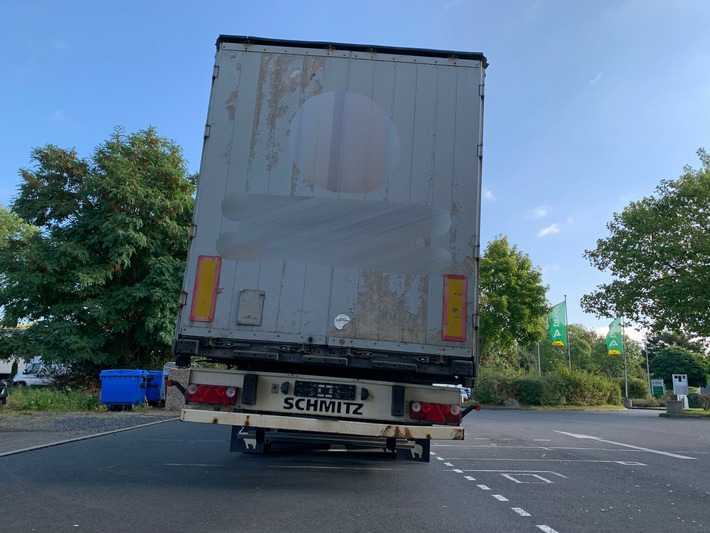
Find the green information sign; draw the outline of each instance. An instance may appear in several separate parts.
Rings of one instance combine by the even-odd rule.
[[[663,396],[665,392],[664,383],[662,379],[651,379],[652,396]]]

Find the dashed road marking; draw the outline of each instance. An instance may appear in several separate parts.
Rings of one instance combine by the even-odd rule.
[[[505,477],[517,483],[527,483],[516,478],[511,474],[516,474],[518,477],[523,476],[529,476],[539,479],[543,483],[554,483],[544,477],[530,471],[491,470],[473,470],[471,471],[492,472],[496,472],[500,473]],[[530,517],[532,515],[520,507],[512,507],[511,509],[521,517]],[[559,533],[545,524],[535,526],[545,533]],[[501,502],[509,502],[509,499],[500,494],[492,494],[493,498]],[[478,489],[490,492],[491,488],[483,484],[477,484]],[[556,472],[546,471],[543,472],[561,477],[567,479],[567,477]],[[469,475],[465,475],[464,478],[470,481],[476,481],[475,478]],[[435,452],[431,452],[431,455],[436,457],[439,461],[444,461],[443,457],[436,456]],[[463,474],[463,470],[455,468],[451,470],[456,473]],[[453,464],[446,462],[444,466],[453,467]]]

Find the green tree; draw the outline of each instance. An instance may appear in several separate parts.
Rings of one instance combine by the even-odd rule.
[[[672,374],[687,374],[688,378],[688,386],[703,387],[707,385],[708,372],[710,368],[708,360],[704,357],[679,346],[671,346],[661,350],[661,353],[650,362],[650,369],[653,376],[658,379],[663,379],[668,389],[672,390]]]
[[[549,342],[549,338],[544,336],[539,345],[540,353],[540,364],[542,372],[551,372],[562,368],[569,369],[569,361],[566,347],[560,346],[554,346]]]
[[[529,345],[542,338],[542,326],[549,311],[546,296],[547,287],[542,284],[541,270],[533,266],[532,261],[515,246],[511,247],[506,237],[499,236],[487,245],[480,263],[480,326],[481,352],[483,359],[488,361],[495,356],[517,356],[517,347]]]
[[[0,250],[7,248],[13,243],[18,244],[31,237],[38,229],[25,223],[22,219],[14,214],[0,204]],[[0,287],[7,283],[1,268],[0,270]]]
[[[0,233],[0,300],[3,304],[3,324],[13,326],[20,322],[30,322],[31,326],[10,337],[0,348],[0,355],[41,356],[49,359],[92,363],[98,366],[150,367],[168,356],[173,333],[191,221],[195,177],[189,174],[180,148],[151,129],[128,135],[118,127],[108,140],[97,148],[90,160],[79,159],[75,151],[47,145],[32,151],[33,168],[20,170],[24,181],[11,208],[14,215],[36,230],[27,230],[15,220],[14,226],[20,231]]]
[[[647,339],[646,348],[648,352],[649,361],[654,359],[664,348],[672,346],[679,346],[692,352],[705,355],[707,350],[705,342],[699,339],[692,339],[678,332],[673,332],[666,330],[651,334]]]
[[[691,336],[710,337],[710,293],[707,289],[710,285],[710,168],[710,156],[702,149],[697,152],[703,167],[698,171],[687,166],[678,180],[664,180],[656,189],[656,195],[631,203],[607,225],[611,235],[597,241],[596,249],[585,251],[585,257],[600,270],[610,272],[614,279],[609,283],[598,286],[596,291],[582,296],[581,303],[584,310],[605,317],[623,316],[658,331],[665,329],[681,331]]]
[[[19,217],[14,214],[2,205],[0,205],[0,247],[7,247],[11,241],[20,241],[29,237],[38,229],[26,223]]]
[[[592,349],[589,343],[583,338],[570,336],[569,342],[570,344],[570,353],[571,365],[573,369],[586,370],[590,370],[592,358],[591,357],[591,353]]]
[[[607,377],[617,379],[622,379],[624,375],[624,355],[609,355],[605,337],[597,336],[597,339],[592,346],[590,368],[594,373],[606,375]],[[626,355],[627,375],[643,379],[647,379],[645,367],[645,357],[643,353],[641,345],[624,334],[623,342]]]
[[[598,337],[593,330],[589,330],[578,324],[568,324],[568,341],[570,345],[570,351],[568,357],[567,348],[562,346],[553,346],[550,341],[546,333],[543,340],[540,343],[540,364],[542,372],[549,372],[560,369],[569,369],[571,358],[571,363],[572,369],[588,370],[593,368],[592,348]]]

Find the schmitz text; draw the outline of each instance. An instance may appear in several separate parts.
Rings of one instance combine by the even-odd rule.
[[[319,399],[301,398],[285,397],[283,407],[287,410],[294,410],[310,412],[355,415],[363,416],[362,409],[365,404],[346,401],[327,399]]]

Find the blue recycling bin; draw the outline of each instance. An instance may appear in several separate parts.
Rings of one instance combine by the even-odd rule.
[[[156,370],[154,371],[148,371],[148,378],[146,386],[146,401],[151,405],[159,405],[163,403],[165,399],[165,381],[163,378],[163,370]]]
[[[111,411],[118,408],[129,408],[134,405],[142,405],[146,397],[146,389],[149,373],[144,370],[120,369],[118,370],[105,370],[100,373],[101,385],[101,403],[107,405]]]

